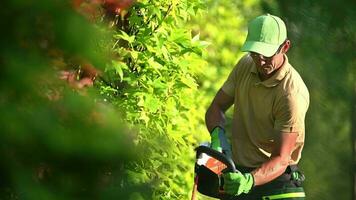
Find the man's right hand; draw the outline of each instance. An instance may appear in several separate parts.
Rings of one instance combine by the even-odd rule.
[[[211,133],[211,148],[217,151],[225,153],[227,156],[231,157],[231,147],[226,138],[224,129],[218,126],[214,128]]]

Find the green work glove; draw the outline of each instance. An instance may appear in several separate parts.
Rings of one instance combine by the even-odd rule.
[[[254,182],[253,175],[250,173],[246,173],[242,174],[241,172],[232,172],[234,173],[229,173],[223,174],[224,182],[224,191],[228,194],[236,196],[241,194],[242,193],[248,193],[252,188],[254,184]]]
[[[227,156],[231,158],[231,146],[227,140],[224,129],[218,126],[216,127],[215,127],[211,133],[211,148],[217,151],[225,153]]]

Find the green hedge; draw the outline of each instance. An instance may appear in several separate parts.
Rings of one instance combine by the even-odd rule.
[[[135,141],[136,145],[147,147],[144,155],[145,159],[140,162],[129,163],[126,167],[127,173],[131,175],[133,183],[150,183],[154,193],[147,199],[187,199],[193,179],[193,173],[194,155],[193,148],[198,144],[198,140],[204,132],[204,110],[200,105],[197,98],[199,93],[196,77],[207,64],[201,57],[206,43],[199,40],[199,35],[194,35],[184,25],[189,18],[199,12],[202,7],[200,0],[192,1],[141,1],[133,5],[126,17],[120,18],[115,25],[113,38],[115,57],[106,68],[104,77],[106,81],[99,85],[104,98],[119,108],[126,121],[139,132],[138,137]]]

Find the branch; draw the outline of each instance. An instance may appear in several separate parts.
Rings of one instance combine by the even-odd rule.
[[[152,35],[152,33],[154,33],[162,24],[162,23],[167,17],[172,10],[173,4],[174,3],[171,3],[168,8],[167,13],[166,11],[165,15],[158,25],[157,25],[151,33],[150,35]]]

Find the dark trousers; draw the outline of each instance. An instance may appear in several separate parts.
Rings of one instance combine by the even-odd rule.
[[[256,186],[247,194],[242,194],[238,196],[234,197],[224,198],[221,200],[267,200],[274,199],[299,200],[306,199],[303,197],[304,191],[302,184],[304,180],[304,175],[299,171],[297,165],[292,165],[294,166],[289,166],[283,174],[272,181],[263,185]],[[252,168],[245,168],[247,167],[236,166],[237,169],[243,173],[251,172],[255,169]]]

